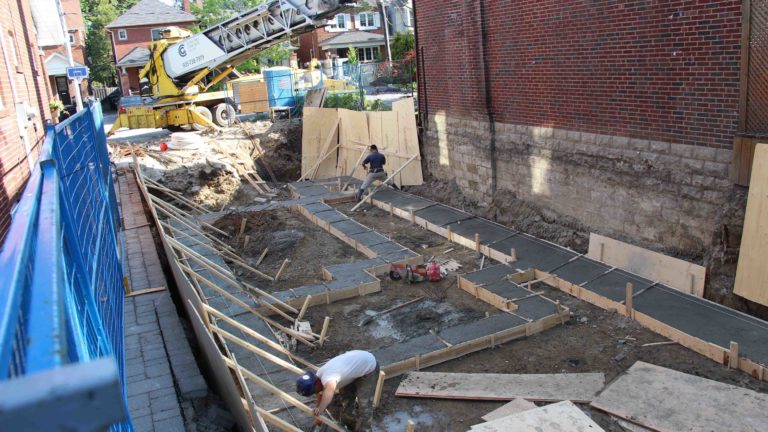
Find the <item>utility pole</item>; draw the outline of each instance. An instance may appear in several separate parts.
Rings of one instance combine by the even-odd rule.
[[[386,6],[384,0],[380,0],[382,18],[383,18],[385,30],[385,41],[387,50],[388,60],[391,65],[392,57],[390,45],[389,28]]]
[[[61,4],[61,0],[55,0],[55,1],[59,15],[63,33],[64,40],[64,44],[66,51],[69,64],[70,67],[74,67],[74,63],[69,37],[68,29],[66,23],[66,18]],[[76,90],[75,95],[76,107],[77,111],[81,111],[83,108],[80,85],[80,79],[70,79],[70,81],[74,81]]]

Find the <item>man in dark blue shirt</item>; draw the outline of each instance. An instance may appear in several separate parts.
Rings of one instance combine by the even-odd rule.
[[[384,170],[384,166],[386,163],[386,158],[383,154],[379,153],[376,145],[371,145],[369,148],[371,153],[363,160],[362,164],[363,168],[367,170],[368,174],[356,195],[358,201],[362,199],[363,194],[372,184],[376,180],[382,181],[387,178],[387,174]]]

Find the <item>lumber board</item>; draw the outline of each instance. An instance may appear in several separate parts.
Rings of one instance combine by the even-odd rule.
[[[488,290],[481,286],[473,283],[463,277],[459,276],[459,282],[458,284],[460,288],[474,296],[478,299],[487,303],[501,310],[513,312],[518,310],[519,306],[510,299],[506,298]]]
[[[645,427],[661,432],[712,431],[730,431],[751,432],[764,431],[768,420],[768,395],[756,392],[745,388],[730,385],[638,361],[623,375],[606,388],[591,405],[596,408]]]
[[[473,400],[509,400],[520,398],[532,401],[559,401],[568,400],[580,402],[590,402],[603,387],[605,382],[604,375],[600,373],[556,374],[525,374],[521,375],[511,374],[455,373],[425,372],[412,372],[402,381],[396,392],[396,396],[427,398]]]
[[[768,144],[758,144],[755,148],[749,191],[734,289],[735,294],[762,305],[768,306],[768,268],[765,264],[765,257],[768,252]]]
[[[590,233],[589,250],[587,256],[592,259],[630,272],[654,281],[658,281],[678,290],[703,298],[706,272],[704,267],[629,244],[594,233]]]
[[[384,153],[387,158],[387,169],[398,169],[403,160],[386,153],[390,153],[400,154],[400,132],[398,126],[398,113],[393,111],[386,111],[382,112],[366,112],[369,129],[370,143],[378,146],[380,152]],[[402,186],[402,173],[393,180],[398,187]]]
[[[326,94],[327,88],[324,87],[316,89],[312,89],[307,92],[305,96],[304,103],[304,108],[308,107],[321,108]]]
[[[393,111],[397,113],[397,117],[399,136],[399,146],[401,154],[420,154],[418,139],[418,135],[413,98],[405,98],[393,103],[392,107]],[[421,185],[423,182],[423,175],[420,163],[414,167],[410,167],[402,172],[401,182],[405,185]]]
[[[484,420],[488,422],[532,409],[538,408],[535,404],[524,399],[513,399],[512,401],[492,411],[481,417]]]
[[[476,425],[471,428],[471,432],[500,432],[504,431],[527,432],[537,432],[541,431],[554,432],[597,432],[604,431],[580,409],[569,400],[558,403],[525,411],[486,423]]]
[[[305,107],[303,111],[302,142],[302,177],[306,177],[309,173],[313,166],[321,156],[322,147],[339,118],[339,112],[335,109]],[[316,170],[315,175],[321,178],[335,175],[336,159],[331,156],[321,163]],[[331,139],[331,143],[338,143],[338,131]]]

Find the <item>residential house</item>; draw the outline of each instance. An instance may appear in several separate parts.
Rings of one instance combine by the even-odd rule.
[[[189,1],[183,3],[186,10],[178,9],[156,0],[141,0],[106,27],[111,34],[113,50],[121,88],[124,95],[140,93],[140,86],[138,73],[150,59],[149,43],[161,38],[163,29],[170,26],[189,28],[195,25],[197,19],[189,11]]]
[[[55,92],[55,96],[67,107],[74,107],[75,103],[74,91],[79,91],[84,100],[87,96],[88,80],[82,80],[78,90],[75,81],[70,81],[66,75],[66,70],[70,65],[64,42],[64,32],[55,0],[35,0],[30,3],[39,45],[45,56],[45,65],[50,87]],[[66,27],[73,60],[73,66],[82,66],[86,65],[85,56],[85,26],[79,0],[60,0],[65,19]]]
[[[385,3],[385,11],[387,18],[387,28],[391,37],[399,33],[413,32],[414,28],[413,7],[413,0],[390,0]]]
[[[29,2],[12,0],[0,0],[0,8],[3,12],[0,16],[0,241],[3,239],[10,225],[12,211],[38,157],[45,132],[45,123],[51,119],[48,103],[51,93],[47,85],[43,56],[37,41],[34,22]]]
[[[339,14],[329,21],[326,26],[305,34],[300,35],[297,55],[300,65],[306,65],[314,58],[321,60],[336,58],[346,58],[349,47],[353,47],[357,49],[358,60],[362,62],[372,62],[386,55],[385,40],[381,9],[377,2],[372,1],[370,8]]]

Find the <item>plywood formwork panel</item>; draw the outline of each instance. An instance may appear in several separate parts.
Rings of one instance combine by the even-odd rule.
[[[704,267],[629,244],[594,233],[590,233],[589,249],[588,256],[593,259],[628,271],[652,280],[660,282],[679,290],[703,298],[706,271]]]
[[[302,176],[306,176],[319,159],[322,157],[323,147],[335,124],[339,116],[339,110],[334,109],[306,107],[303,111],[302,144]],[[330,156],[322,162],[315,172],[314,177],[320,178],[333,176],[336,172],[337,157]],[[338,132],[335,132],[335,136],[331,138],[331,148],[339,141]]]
[[[339,152],[338,168],[340,175],[348,175],[360,179],[365,179],[365,172],[361,169],[355,169],[362,155],[368,151],[364,148],[371,144],[366,113],[344,109],[339,109],[340,125],[339,124],[340,131],[339,142],[341,145]]]
[[[636,362],[626,373],[609,385],[591,405],[596,408],[660,432],[703,431],[729,431],[752,432],[764,431],[768,421],[768,396],[748,389],[726,384],[642,362]]]
[[[605,384],[604,374],[600,373],[552,374],[509,374],[413,372],[403,379],[396,392],[396,396],[445,399],[482,400],[510,400],[519,398],[531,401],[560,401],[567,400],[583,402],[589,402],[595,399],[597,394]]]
[[[538,408],[531,409],[485,423],[473,426],[469,431],[474,432],[505,432],[509,431],[522,432],[537,432],[541,431],[554,432],[599,432],[604,431],[580,409],[570,401],[566,401]]]
[[[754,302],[768,306],[768,266],[765,262],[768,251],[768,144],[758,144],[755,149],[748,199],[734,290],[736,294]]]

